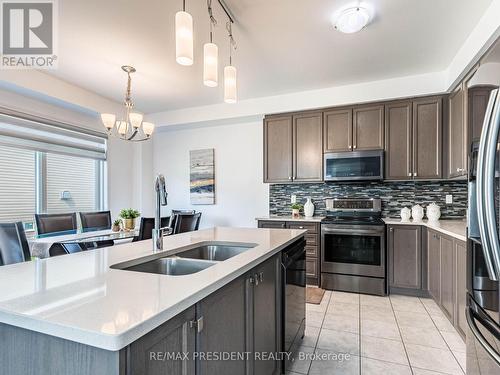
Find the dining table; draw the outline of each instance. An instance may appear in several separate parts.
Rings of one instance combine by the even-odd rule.
[[[105,230],[83,232],[79,231],[79,232],[71,234],[46,237],[35,237],[28,240],[31,256],[38,258],[45,258],[49,257],[49,250],[52,245],[56,243],[95,243],[112,240],[118,242],[130,242],[138,233],[138,229],[130,230],[123,230],[115,232],[110,229]]]

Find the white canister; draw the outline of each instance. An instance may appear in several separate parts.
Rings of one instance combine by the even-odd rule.
[[[424,210],[419,204],[416,205],[412,207],[412,217],[415,222],[421,222],[424,216]]]
[[[434,222],[439,220],[441,215],[440,208],[437,204],[433,203],[432,203],[428,205],[426,209],[426,215],[429,220],[430,221],[434,221]]]
[[[409,208],[405,207],[403,209],[402,207],[400,214],[402,223],[403,222],[409,222],[411,217],[411,212]]]
[[[304,213],[305,217],[312,217],[314,214],[315,207],[310,197],[308,197],[306,202],[304,205]]]

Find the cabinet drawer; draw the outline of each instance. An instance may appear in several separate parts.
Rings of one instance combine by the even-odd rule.
[[[291,229],[303,229],[308,231],[308,235],[310,233],[318,233],[317,226],[317,224],[313,223],[292,222],[288,222],[288,228]]]
[[[317,278],[318,276],[317,259],[315,258],[308,258],[310,259],[306,259],[306,276],[312,278]]]
[[[306,234],[305,237],[306,241],[306,245],[309,246],[317,246],[318,244],[318,236],[315,234]]]
[[[318,250],[319,250],[317,246],[308,246],[306,245],[305,249],[306,255],[308,258],[311,257],[318,257]]]
[[[275,228],[282,229],[286,228],[286,222],[282,221],[259,221],[258,223],[258,227],[261,228],[269,228],[271,229]]]

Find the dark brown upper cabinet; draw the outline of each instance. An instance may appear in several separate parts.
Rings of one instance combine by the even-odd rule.
[[[334,152],[351,151],[353,146],[352,133],[352,108],[341,109],[324,112],[324,152]]]
[[[264,182],[291,182],[292,178],[292,116],[280,116],[278,117],[269,117],[264,120]]]
[[[433,97],[431,98],[426,98],[413,101],[413,179],[437,179],[442,177],[442,97]]]
[[[384,105],[373,105],[371,106],[365,106],[355,107],[353,110],[353,126],[352,130],[353,146],[352,145],[353,150],[369,150],[384,149]]]
[[[385,179],[390,180],[403,180],[412,178],[412,101],[405,101],[403,102],[390,103],[385,106]]]
[[[464,101],[465,103],[463,83],[449,96],[448,119],[448,154],[447,173],[448,177],[453,178],[463,176],[467,174],[467,154],[468,150],[466,145],[467,133],[467,129],[464,116]]]
[[[323,136],[322,113],[317,111],[316,113],[307,113],[293,116],[293,169],[292,180],[299,182],[315,182],[322,181],[323,171],[323,159],[322,148]]]
[[[492,86],[476,86],[468,89],[468,125],[471,141],[479,141],[483,124],[484,119],[491,91],[498,87]]]
[[[264,182],[273,183],[306,182],[317,182],[322,181],[323,163],[322,145],[323,141],[323,129],[322,112],[307,112],[295,115],[273,116],[264,118]]]

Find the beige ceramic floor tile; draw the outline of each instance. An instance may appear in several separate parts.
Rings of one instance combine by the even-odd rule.
[[[348,316],[354,316],[358,317],[359,315],[359,305],[355,304],[340,302],[336,302],[334,301],[329,304],[327,311],[327,314],[343,315]]]
[[[460,335],[456,332],[446,331],[442,331],[441,334],[451,350],[454,351],[464,352],[466,351],[466,347],[465,343]]]
[[[309,375],[360,375],[360,359],[358,356],[350,355],[338,355],[329,351],[321,350],[319,349],[315,352],[319,355],[323,355],[327,359],[317,360],[313,360],[310,370]]]
[[[355,304],[359,304],[359,298],[360,300],[359,294],[351,293],[333,291],[331,299],[331,302],[339,302]]]
[[[447,318],[443,315],[442,316],[442,317],[435,316],[431,316],[431,318],[439,331],[453,332],[457,332],[453,326]]]
[[[435,328],[424,329],[412,326],[400,326],[401,333],[405,344],[416,344],[438,348],[444,349],[448,348],[439,331]]]
[[[409,366],[408,366],[367,358],[361,357],[361,375],[413,375]]]
[[[430,317],[430,316],[417,313],[398,311],[394,311],[399,326],[411,326],[419,328],[426,328],[430,329],[435,327],[433,322]]]
[[[366,336],[361,336],[361,356],[374,359],[395,363],[406,365],[408,365],[408,361],[402,342],[398,341]]]
[[[304,338],[301,345],[310,347],[315,348],[319,337],[320,329],[319,327],[306,326]]]
[[[315,312],[307,312],[306,310],[306,328],[307,326],[316,327],[321,327],[325,313]]]
[[[363,319],[361,322],[361,335],[390,339],[395,340],[401,340],[401,336],[397,324],[393,321],[378,321]]]
[[[407,344],[406,347],[411,366],[424,369],[441,372],[448,374],[458,375],[462,375],[463,373],[457,361],[451,352],[452,351],[412,344]]]
[[[327,329],[343,331],[350,332],[358,334],[359,332],[359,318],[356,316],[345,316],[341,315],[327,314],[325,317],[322,328]]]
[[[304,356],[302,360],[300,354],[301,353],[306,353],[310,354],[314,353],[314,348],[307,347],[303,346],[302,345],[299,349],[295,359],[292,363],[290,368],[289,370],[293,372],[307,375],[310,367],[311,361],[310,357],[305,358],[307,357]]]
[[[391,308],[375,306],[367,305],[361,305],[361,319],[364,320],[366,319],[387,322],[395,322],[394,313]]]
[[[361,294],[360,297],[360,304],[362,305],[366,305],[382,307],[391,307],[391,302],[389,298],[390,297],[377,296]]]
[[[464,352],[452,351],[452,352],[456,359],[459,364],[464,372],[466,372],[466,352]]]
[[[359,355],[359,335],[353,333],[334,330],[322,329],[320,333],[319,339],[317,344],[317,348],[331,351],[341,353],[349,353],[355,355]]]

